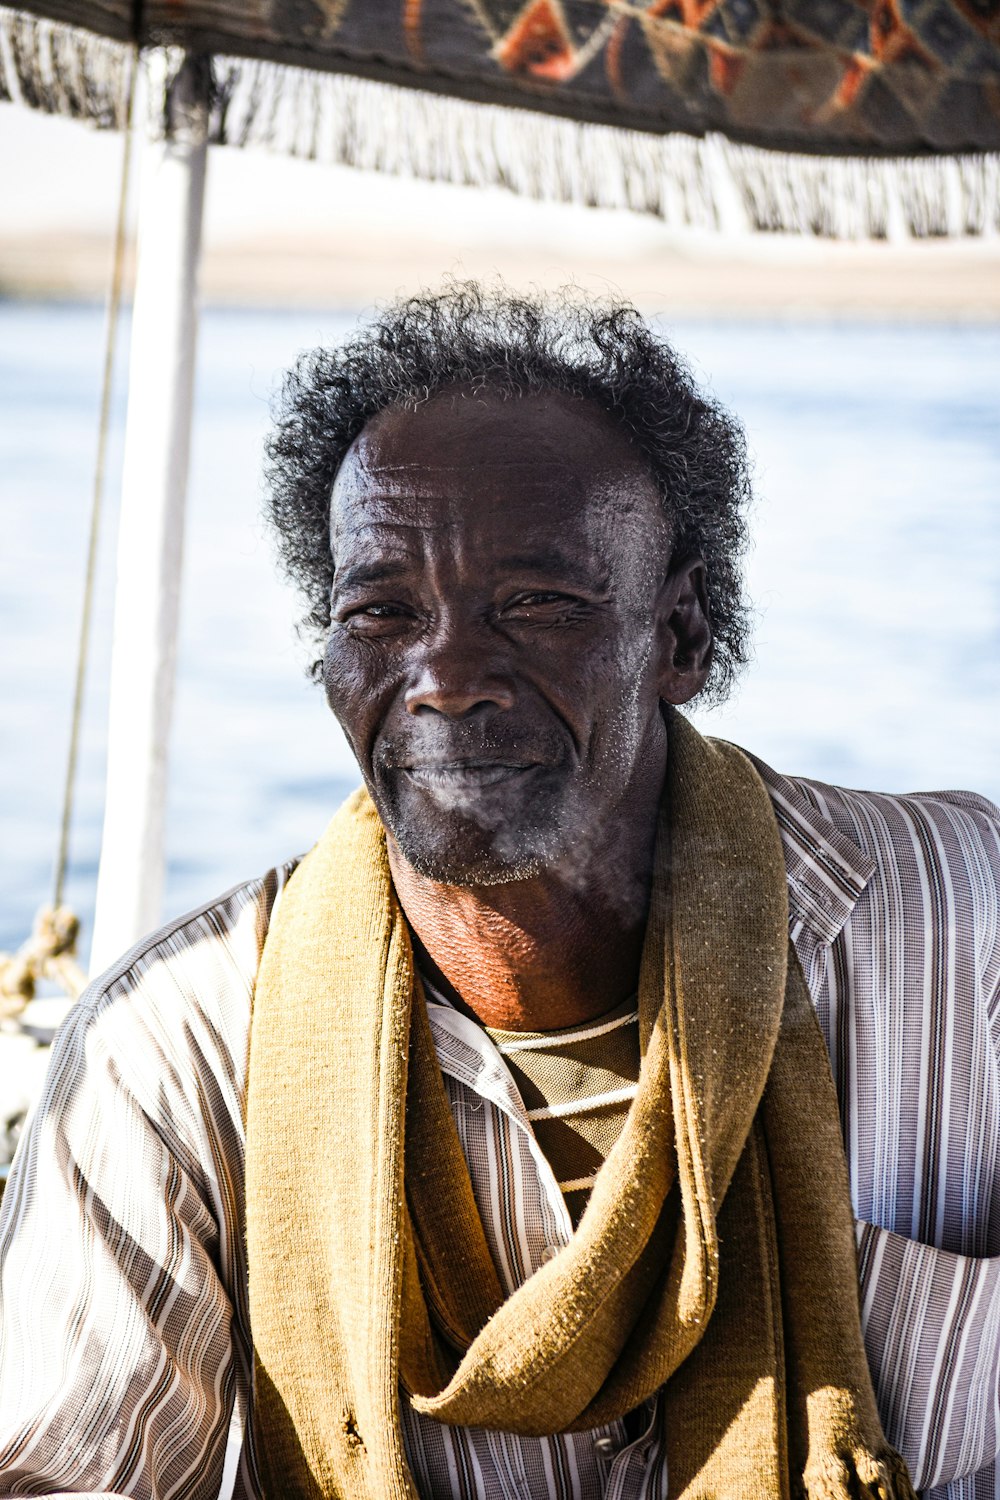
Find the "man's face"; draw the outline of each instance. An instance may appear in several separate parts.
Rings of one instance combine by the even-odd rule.
[[[533,876],[544,868],[585,866],[588,847],[645,776],[662,774],[665,731],[658,701],[663,637],[655,622],[670,552],[669,527],[650,473],[627,439],[595,404],[550,393],[505,400],[494,394],[450,390],[409,412],[387,409],[364,429],[341,465],[332,494],[331,541],[335,570],[324,682],[329,702],[348,735],[381,818],[408,862],[430,878],[456,885],[490,885]]]

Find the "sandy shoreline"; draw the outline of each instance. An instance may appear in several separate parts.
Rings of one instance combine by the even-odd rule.
[[[438,282],[444,272],[482,276],[500,274],[513,284],[559,285],[573,279],[585,286],[619,289],[645,310],[677,314],[756,318],[788,317],[995,322],[1000,320],[1000,242],[976,240],[895,245],[790,241],[758,237],[735,246],[711,239],[619,256],[511,245],[479,245],[465,249],[424,237],[404,238],[346,231],[342,234],[268,235],[207,245],[202,266],[202,299],[205,305],[362,307],[400,291]],[[40,298],[102,298],[107,281],[110,252],[108,237],[96,233],[0,234],[0,296]]]

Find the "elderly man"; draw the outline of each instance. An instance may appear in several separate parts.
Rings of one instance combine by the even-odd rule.
[[[21,1147],[3,1208],[0,1493],[438,1500],[767,1500],[913,1496],[968,1498],[1000,1495],[1000,1047],[998,1041],[1000,823],[995,807],[968,793],[889,797],[785,778],[732,746],[700,738],[677,709],[705,691],[722,693],[747,653],[738,567],[748,490],[740,429],[698,391],[667,345],[627,307],[534,301],[463,285],[394,306],[340,349],[305,356],[287,383],[270,452],[271,510],[286,568],[305,591],[326,693],[365,779],[311,852],[164,928],[93,985],[60,1034],[44,1098]]]

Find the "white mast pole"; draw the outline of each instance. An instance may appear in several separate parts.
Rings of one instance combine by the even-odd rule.
[[[185,508],[195,362],[197,281],[206,172],[210,81],[210,60],[188,55],[167,92],[165,138],[145,145],[141,186],[110,686],[106,800],[90,972],[96,975],[161,920],[168,748],[175,676]]]

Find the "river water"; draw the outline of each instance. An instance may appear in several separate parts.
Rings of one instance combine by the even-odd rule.
[[[780,769],[845,784],[894,790],[969,787],[1000,798],[1000,328],[674,321],[667,330],[714,392],[743,416],[754,457],[758,498],[749,582],[757,608],[756,658],[729,706],[698,717],[700,727],[742,742]],[[295,601],[275,579],[259,519],[261,448],[274,381],[300,348],[341,337],[353,314],[211,310],[202,320],[169,818],[169,863],[164,916],[174,915],[309,845],[358,776],[318,691],[306,679],[294,635]],[[5,542],[0,580],[0,746],[0,949],[19,943],[48,891],[57,836],[97,418],[103,313],[92,306],[0,303],[0,490]],[[68,895],[89,925],[99,849],[116,495],[112,494],[104,532]],[[118,394],[110,473],[120,465],[124,369]]]

